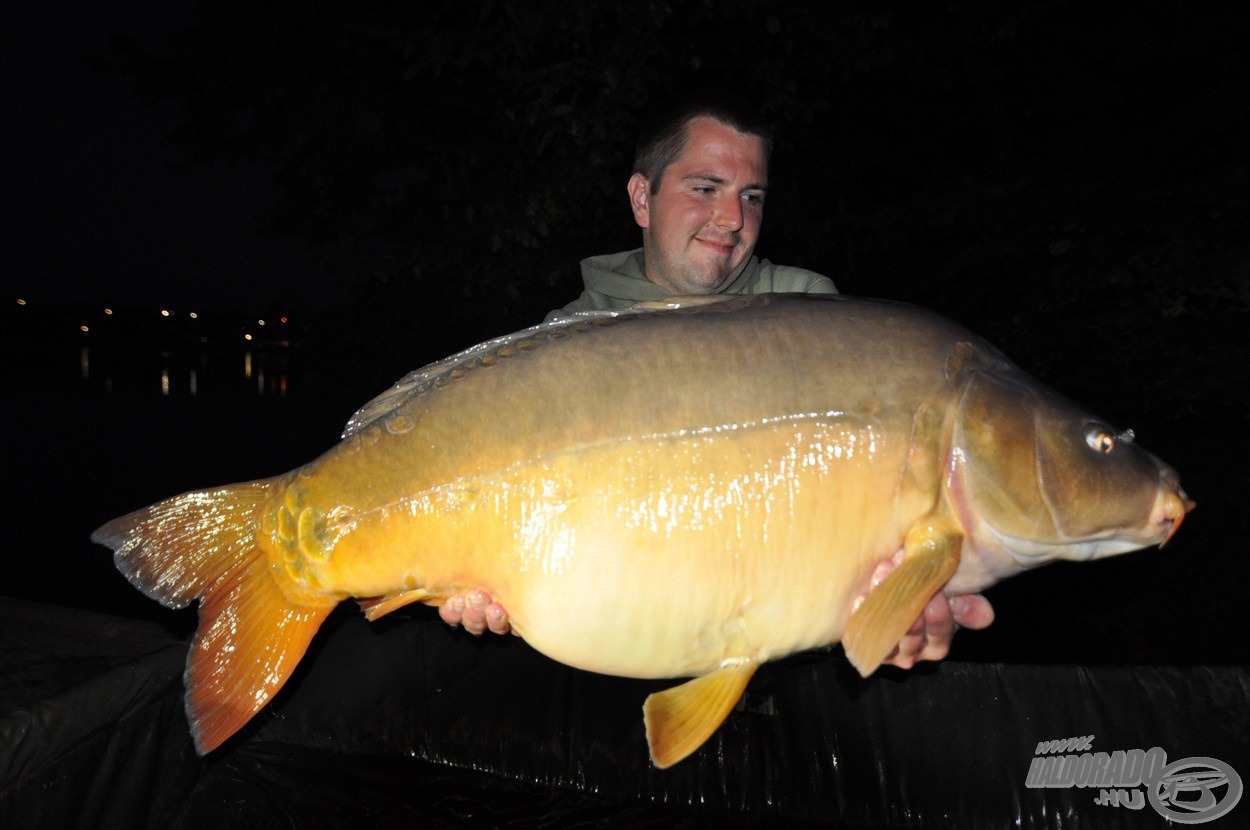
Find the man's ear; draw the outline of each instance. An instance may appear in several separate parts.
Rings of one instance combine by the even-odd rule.
[[[649,182],[642,174],[636,172],[630,178],[627,185],[631,207],[637,225],[644,229],[649,227]]]

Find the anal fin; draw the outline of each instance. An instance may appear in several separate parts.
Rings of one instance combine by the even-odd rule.
[[[963,535],[950,519],[932,516],[912,527],[906,537],[904,561],[870,592],[850,619],[842,639],[847,658],[862,676],[866,677],[876,670],[923,612],[930,599],[951,579],[958,567]]]
[[[759,665],[753,661],[744,660],[730,664],[680,685],[648,696],[643,706],[646,735],[653,763],[661,770],[677,763],[698,749],[719,727],[738,700]]]

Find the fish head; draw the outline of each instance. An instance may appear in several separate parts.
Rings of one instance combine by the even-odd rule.
[[[1022,374],[979,372],[971,378],[960,401],[952,434],[951,490],[958,509],[978,533],[1011,556],[1016,566],[1027,568],[1058,559],[1085,561],[1166,543],[1194,504],[1180,487],[1177,472],[1135,443],[1132,431],[1120,431]]]

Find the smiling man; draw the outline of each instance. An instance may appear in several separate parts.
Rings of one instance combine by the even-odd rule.
[[[577,300],[548,315],[548,321],[576,311],[626,308],[636,303],[685,294],[747,294],[772,292],[837,293],[832,280],[804,269],[777,265],[753,256],[763,220],[772,138],[769,128],[726,105],[701,102],[667,111],[639,143],[627,189],[635,222],[642,228],[643,248],[586,259],[580,264],[586,289]]]
[[[639,302],[661,300],[675,295],[785,293],[837,293],[831,279],[804,269],[775,265],[754,255],[763,219],[772,141],[771,129],[731,105],[701,100],[671,109],[647,130],[638,146],[627,190],[635,222],[643,229],[641,249],[589,258],[580,263],[585,289],[575,301],[547,315],[548,321],[590,309],[625,309]],[[991,605],[980,595],[946,597],[940,593],[933,598],[887,662],[908,669],[918,660],[943,660],[958,627],[984,628],[994,620]],[[510,631],[506,610],[481,590],[462,596],[450,597],[440,608],[440,617],[449,624],[461,624],[472,634]],[[871,583],[875,587],[901,560],[901,553],[877,567]]]

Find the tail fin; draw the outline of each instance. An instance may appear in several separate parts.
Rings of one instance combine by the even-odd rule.
[[[141,591],[169,607],[180,608],[199,597],[200,624],[193,641],[185,674],[186,709],[197,751],[202,755],[216,748],[242,726],[279,690],[303,655],[311,639],[337,602],[329,599],[307,603],[292,602],[275,579],[267,557],[258,542],[258,508],[283,478],[274,478],[183,494],[111,521],[93,533],[91,539],[114,549],[117,568]]]

